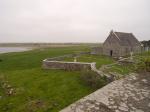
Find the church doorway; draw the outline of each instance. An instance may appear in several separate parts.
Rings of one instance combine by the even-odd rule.
[[[113,50],[110,50],[110,56],[114,55],[113,54]]]

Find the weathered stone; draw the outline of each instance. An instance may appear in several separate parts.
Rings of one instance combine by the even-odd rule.
[[[147,80],[145,79],[141,80],[145,83],[147,83]]]
[[[111,31],[108,37],[103,44],[103,54],[105,55],[118,57],[127,55],[131,54],[131,52],[137,53],[141,52],[141,45],[140,43],[135,37],[132,33],[128,33],[118,32]]]
[[[150,73],[138,74],[133,73],[131,77],[130,75],[123,79],[117,80],[113,82],[112,82],[104,87],[78,101],[64,109],[60,112],[80,112],[84,111],[85,112],[103,112],[103,111],[99,110],[102,109],[104,104],[106,108],[108,109],[104,111],[105,112],[107,112],[110,108],[110,111],[109,112],[114,112],[112,111],[119,112],[149,112],[150,108],[150,88],[149,84],[148,84],[143,83],[143,79],[146,79],[148,83],[150,83],[150,76],[149,78]],[[76,111],[79,109],[81,109],[82,111]],[[80,107],[82,104],[82,109]],[[97,106],[100,109],[98,110]]]
[[[136,110],[134,111],[136,112],[145,112],[142,110],[138,109]]]
[[[70,71],[75,70],[85,70],[83,69],[87,70],[91,70],[91,64],[93,63],[89,63],[75,62],[70,62],[56,61],[52,61],[44,60],[43,63],[43,68],[46,69],[61,69]]]

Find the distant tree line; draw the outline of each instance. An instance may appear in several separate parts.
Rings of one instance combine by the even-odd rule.
[[[150,40],[146,41],[145,40],[140,42],[142,43],[144,47],[150,47]]]

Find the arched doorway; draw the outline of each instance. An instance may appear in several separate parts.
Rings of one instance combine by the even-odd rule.
[[[110,50],[110,56],[113,56],[113,50]]]

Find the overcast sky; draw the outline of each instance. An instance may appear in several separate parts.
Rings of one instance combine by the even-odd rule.
[[[111,29],[115,31],[126,32],[131,32],[140,40],[146,40],[150,39],[150,0],[0,0],[0,42],[103,42],[107,37]]]

